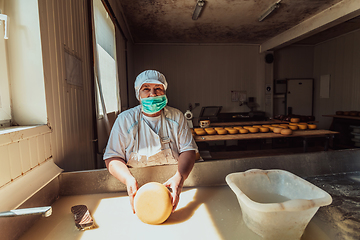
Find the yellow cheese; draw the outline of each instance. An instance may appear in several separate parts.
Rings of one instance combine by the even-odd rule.
[[[229,132],[225,129],[219,129],[217,130],[216,130],[219,135],[224,135],[228,133]]]
[[[216,130],[212,129],[205,129],[206,133],[210,135],[212,135],[216,134]]]
[[[298,126],[296,125],[289,125],[289,128],[292,130],[298,130]]]
[[[206,131],[204,130],[195,130],[195,132],[196,134],[201,136],[202,135],[206,135]]]
[[[307,124],[298,124],[299,129],[304,130],[308,129],[307,128]]]
[[[290,122],[296,123],[300,122],[300,118],[292,118],[291,117]]]
[[[279,127],[275,127],[273,130],[274,133],[280,133],[283,128]]]
[[[311,129],[316,129],[317,127],[317,125],[315,124],[308,124],[308,128]]]
[[[227,129],[230,134],[237,134],[238,132],[238,130],[234,128],[232,129]]]
[[[267,127],[262,127],[260,128],[260,132],[266,133],[264,132],[269,132],[269,128]]]
[[[259,128],[255,127],[251,127],[248,129],[251,133],[255,133],[259,132]]]
[[[172,203],[172,199],[169,190],[162,184],[155,182],[149,182],[138,189],[134,199],[134,206],[136,214],[141,221],[148,224],[160,224],[167,220],[171,213],[173,208]]]
[[[239,131],[241,134],[245,134],[249,132],[249,130],[247,129],[239,129]]]
[[[291,135],[292,134],[292,130],[290,129],[282,129],[280,133],[283,135]]]

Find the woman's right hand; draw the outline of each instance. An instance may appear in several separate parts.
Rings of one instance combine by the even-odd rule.
[[[104,160],[109,171],[113,176],[124,184],[126,185],[128,194],[130,199],[130,203],[133,211],[135,214],[134,203],[134,198],[138,189],[138,184],[136,180],[132,175],[128,168],[124,159],[116,157],[108,159]]]
[[[126,182],[127,190],[130,201],[130,204],[132,208],[134,215],[135,213],[134,202],[134,198],[138,189],[138,184],[135,178],[133,177],[126,180]]]

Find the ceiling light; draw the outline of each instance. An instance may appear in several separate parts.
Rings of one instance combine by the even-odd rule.
[[[192,18],[193,20],[197,20],[200,14],[205,3],[206,2],[202,0],[198,0],[195,7]]]
[[[275,3],[260,16],[259,20],[260,22],[262,21],[275,10],[275,9],[280,7],[280,4],[281,0],[279,0]]]

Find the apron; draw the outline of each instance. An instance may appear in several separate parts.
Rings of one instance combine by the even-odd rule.
[[[171,139],[168,135],[168,130],[167,125],[163,111],[161,113],[159,134],[157,134],[143,119],[141,111],[139,120],[140,119],[137,132],[136,131],[133,151],[130,155],[130,159],[128,160],[127,165],[133,167],[142,167],[158,165],[173,164],[177,164],[177,160],[174,158],[173,153],[170,146]]]

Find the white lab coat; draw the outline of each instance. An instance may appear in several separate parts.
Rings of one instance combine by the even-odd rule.
[[[135,107],[121,113],[116,120],[112,129],[103,159],[107,159],[113,157],[118,157],[122,158],[130,165],[136,167],[143,166],[169,164],[173,164],[177,162],[179,154],[185,151],[193,150],[198,151],[197,147],[190,130],[187,125],[186,120],[181,112],[174,108],[167,106],[164,108],[161,116],[161,126],[158,133],[154,132],[143,119],[141,111],[141,104]],[[135,159],[138,163],[134,164]]]

